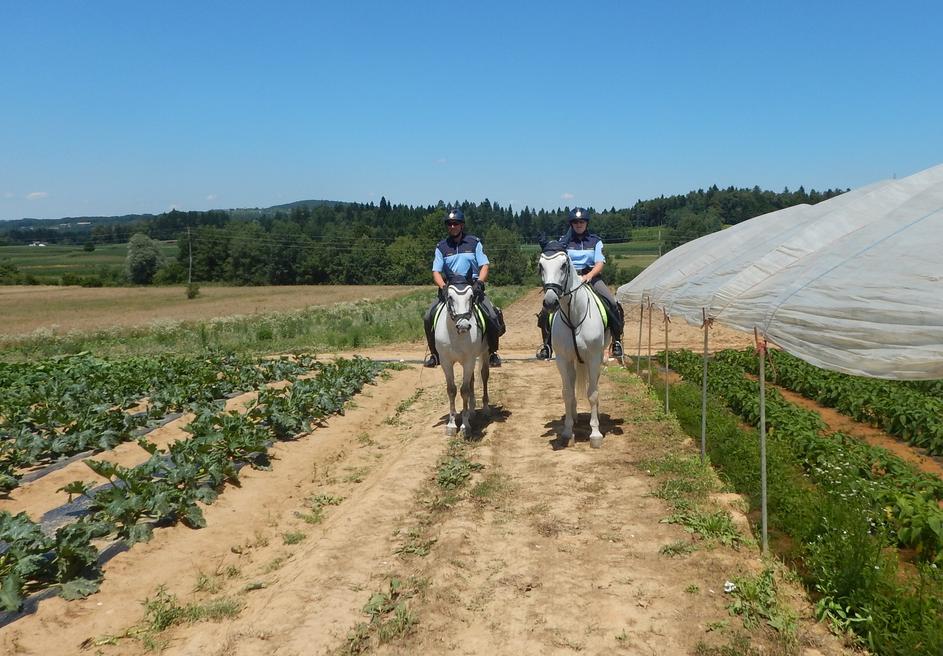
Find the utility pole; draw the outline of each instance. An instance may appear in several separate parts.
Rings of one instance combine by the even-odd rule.
[[[188,242],[189,257],[188,280],[188,285],[192,284],[192,242],[190,236],[190,227],[187,228]]]

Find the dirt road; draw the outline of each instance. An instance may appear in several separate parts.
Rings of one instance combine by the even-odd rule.
[[[509,333],[502,349],[510,360],[492,375],[492,417],[480,417],[471,439],[452,443],[444,436],[445,394],[441,371],[416,368],[399,371],[358,397],[344,416],[335,417],[303,439],[275,445],[273,471],[245,471],[241,488],[228,488],[206,512],[207,528],[196,531],[180,526],[157,530],[150,543],[137,545],[107,563],[102,591],[84,600],[67,602],[57,598],[40,602],[38,610],[0,629],[0,654],[20,655],[161,653],[228,656],[366,653],[389,654],[687,654],[732,642],[738,632],[769,654],[784,646],[762,627],[748,631],[726,610],[733,598],[723,592],[725,582],[764,568],[755,545],[734,548],[694,541],[681,526],[661,522],[671,512],[666,502],[651,495],[659,480],[647,473],[648,459],[672,449],[693,449],[675,422],[665,417],[643,385],[623,375],[606,375],[602,385],[603,449],[589,449],[586,414],[582,414],[575,447],[556,450],[552,442],[563,421],[558,377],[554,364],[515,359],[532,353],[536,340],[534,296],[506,309]],[[794,654],[842,654],[840,646],[818,626],[802,619]],[[735,497],[719,495],[715,501],[732,509],[741,530],[748,530]],[[30,508],[29,495],[56,494],[47,488],[25,486],[16,502]],[[672,558],[665,546],[689,543],[695,551]],[[799,616],[808,617],[808,603],[794,594],[792,601]]]

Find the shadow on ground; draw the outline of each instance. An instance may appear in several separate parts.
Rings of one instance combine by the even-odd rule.
[[[565,419],[565,414],[558,419],[548,422],[543,426],[547,429],[541,436],[550,438],[547,443],[554,450],[566,449],[567,443],[559,437],[563,430]],[[624,434],[621,426],[625,421],[621,418],[614,418],[605,413],[599,413],[599,428],[605,437]],[[590,419],[590,412],[579,412],[574,423],[574,442],[588,442],[591,431],[589,423]]]
[[[472,442],[479,442],[484,438],[487,428],[495,423],[505,423],[512,414],[512,413],[501,405],[491,405],[489,414],[483,413],[480,408],[475,411],[471,418],[471,435],[466,437],[467,441]],[[446,413],[440,417],[434,426],[445,426],[448,422],[449,415]],[[456,419],[457,424],[461,420],[460,415],[460,411],[458,411]]]

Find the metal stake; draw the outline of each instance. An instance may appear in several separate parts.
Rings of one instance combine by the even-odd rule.
[[[761,342],[758,336],[758,332],[755,327],[755,335],[757,352],[759,359],[760,421],[759,419],[760,442],[761,496],[762,554],[767,555],[768,551],[767,494],[766,446],[765,407],[765,354],[766,348],[765,341]]]

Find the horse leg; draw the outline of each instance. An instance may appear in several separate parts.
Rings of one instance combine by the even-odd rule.
[[[447,392],[449,400],[449,419],[445,430],[446,436],[452,436],[456,434],[457,430],[456,421],[456,408],[455,404],[457,389],[454,377],[454,362],[450,360],[439,362],[442,368],[446,378]]]
[[[588,368],[587,395],[591,409],[590,424],[591,428],[590,445],[593,449],[602,447],[603,436],[599,429],[598,404],[598,400],[599,394],[598,385],[600,373],[601,363],[595,360],[588,363]]]
[[[488,416],[490,415],[488,382],[490,374],[489,355],[486,351],[480,356],[481,366],[481,371],[480,375],[482,388],[482,410],[484,415]]]
[[[475,401],[474,396],[474,358],[470,361],[466,360],[463,364],[463,381],[461,387],[461,392],[463,401],[462,424],[460,432],[463,436],[467,436],[471,434],[471,430],[470,415],[474,408]]]
[[[562,382],[562,390],[565,407],[565,417],[564,426],[561,438],[566,441],[567,446],[572,445],[574,434],[573,430],[577,412],[577,403],[575,386],[576,384],[576,368],[574,363],[564,358],[558,357],[557,362]]]

